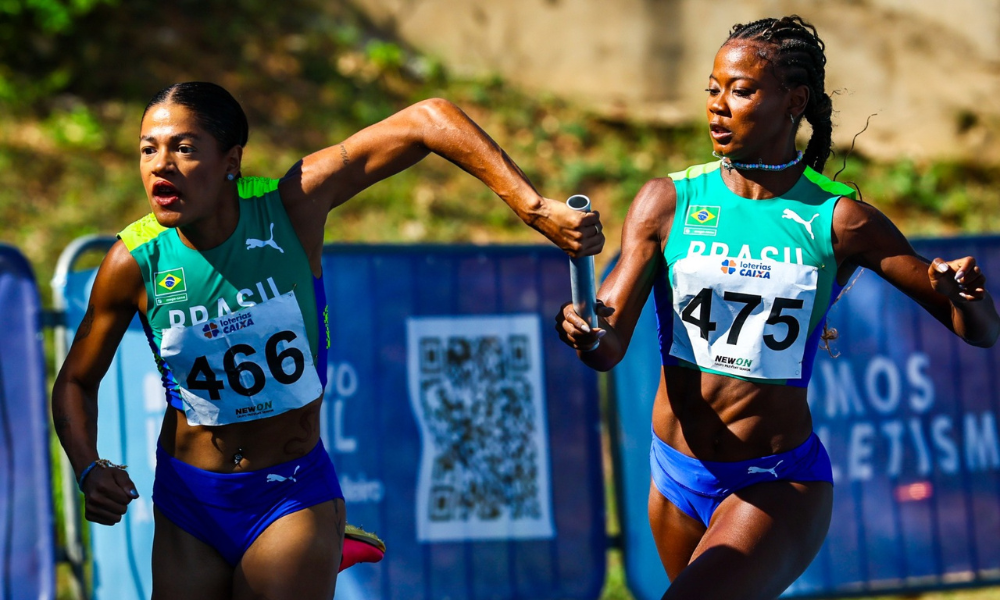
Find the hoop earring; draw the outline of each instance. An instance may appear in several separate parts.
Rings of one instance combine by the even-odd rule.
[[[228,181],[233,181],[235,178],[234,174],[230,173],[226,177]]]

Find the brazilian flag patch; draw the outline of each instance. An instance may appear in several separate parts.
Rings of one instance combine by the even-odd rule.
[[[699,227],[717,227],[721,210],[721,206],[708,206],[700,205],[698,206],[690,206],[689,208],[685,225]]]
[[[154,285],[154,295],[157,299],[157,304],[163,304],[173,302],[183,301],[186,297],[186,278],[183,267],[168,270],[156,272],[153,277]]]

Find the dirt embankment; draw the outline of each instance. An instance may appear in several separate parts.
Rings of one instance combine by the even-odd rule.
[[[953,0],[945,6],[937,0],[830,0],[822,3],[804,0],[613,0],[468,0],[459,4],[448,0],[353,0],[375,23],[410,44],[436,57],[456,74],[498,73],[509,82],[540,92],[564,96],[619,117],[673,123],[700,119],[703,112],[703,88],[714,54],[734,23],[797,12],[815,24],[827,46],[827,90],[835,94],[835,144],[846,147],[873,114],[868,131],[858,139],[858,150],[872,157],[970,161],[981,164],[1000,164],[1000,154],[990,150],[1000,138],[1000,0]]]

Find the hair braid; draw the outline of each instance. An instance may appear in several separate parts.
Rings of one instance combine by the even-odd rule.
[[[832,148],[832,100],[825,90],[825,45],[818,35],[815,27],[795,14],[780,19],[768,18],[745,24],[738,24],[733,27],[727,40],[748,40],[761,42],[761,56],[772,64],[782,84],[787,87],[806,85],[810,91],[809,101],[802,116],[810,122],[812,134],[805,151],[804,161],[818,172],[822,172]]]

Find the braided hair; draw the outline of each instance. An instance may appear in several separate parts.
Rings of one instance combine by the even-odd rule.
[[[734,26],[726,42],[741,40],[760,42],[760,56],[771,64],[783,86],[787,88],[804,84],[810,91],[809,100],[803,115],[812,127],[812,134],[804,154],[804,161],[816,171],[821,173],[831,152],[832,144],[832,100],[825,90],[825,45],[818,35],[815,27],[795,14],[780,19],[768,18]]]

